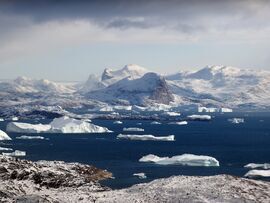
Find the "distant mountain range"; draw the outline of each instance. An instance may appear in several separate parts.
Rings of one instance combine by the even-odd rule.
[[[121,105],[125,106],[129,105],[150,106],[160,104],[175,106],[185,106],[190,105],[197,106],[220,107],[226,107],[238,109],[252,109],[256,110],[268,109],[270,105],[269,101],[270,97],[270,72],[254,70],[243,69],[227,66],[208,66],[197,71],[186,71],[180,72],[170,75],[162,75],[150,71],[137,65],[127,65],[120,70],[105,69],[101,76],[90,75],[88,80],[84,83],[72,84],[59,83],[46,80],[35,80],[23,77],[19,77],[13,81],[5,82],[0,82],[0,104],[2,107],[15,105],[55,105],[66,106],[93,105],[103,103],[110,105]]]

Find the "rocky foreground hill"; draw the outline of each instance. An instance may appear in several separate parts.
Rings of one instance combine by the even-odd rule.
[[[45,161],[33,162],[25,160],[20,160],[16,158],[7,157],[0,155],[0,202],[51,203],[66,202],[121,202],[125,203],[132,202],[270,202],[270,182],[266,182],[235,177],[227,175],[222,175],[206,177],[184,176],[178,176],[162,179],[158,179],[149,183],[135,185],[129,188],[118,190],[112,190],[99,184],[98,181],[104,179],[112,177],[111,173],[92,166],[75,163],[67,163],[59,161]]]

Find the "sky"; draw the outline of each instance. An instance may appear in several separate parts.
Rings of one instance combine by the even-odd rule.
[[[105,68],[119,69],[127,64],[137,64],[150,70],[165,74],[173,73],[184,70],[196,70],[209,65],[228,65],[237,67],[270,70],[270,1],[266,0],[173,0],[96,0],[91,1],[75,0],[0,0],[0,79],[11,79],[20,76],[24,76],[38,79],[43,78],[59,81],[85,81],[90,73],[101,74]]]

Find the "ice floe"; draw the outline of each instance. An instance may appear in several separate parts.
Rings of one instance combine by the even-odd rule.
[[[161,157],[151,154],[144,156],[140,159],[138,160],[141,162],[152,162],[156,164],[163,165],[173,165],[171,164],[177,165],[196,166],[219,166],[219,161],[213,157],[201,155],[188,154],[184,154],[171,157]]]
[[[130,135],[124,134],[120,134],[116,137],[119,139],[124,139],[135,140],[148,141],[146,140],[158,141],[175,141],[175,139],[174,135],[165,136],[161,136],[147,135]]]
[[[255,169],[255,168],[270,169],[270,163],[257,164],[255,163],[250,163],[246,165],[243,167],[248,168]]]
[[[6,134],[8,133],[3,132],[5,131],[0,130],[0,140],[11,140],[11,138]]]
[[[129,128],[123,128],[123,131],[135,131],[142,132],[145,130],[141,128],[131,127]]]
[[[2,153],[2,155],[9,156],[19,156],[17,157],[22,156],[26,156],[26,152],[25,151],[15,150],[14,152],[6,153]]]
[[[233,119],[228,119],[228,121],[234,124],[244,123],[244,119],[242,118],[231,118]]]
[[[4,119],[2,118],[0,118],[0,122],[4,121]]]
[[[18,121],[20,119],[17,117],[12,117],[11,120],[14,121]]]
[[[44,137],[40,136],[31,136],[23,135],[15,138],[18,139],[27,139],[25,140],[34,139],[43,139],[41,140],[46,139]]]
[[[0,147],[0,151],[12,151],[13,149],[12,148]]]
[[[84,121],[71,118],[64,116],[65,117],[55,118],[51,123],[47,124],[32,124],[26,123],[12,122],[8,123],[7,127],[7,131],[11,132],[24,133],[100,133],[111,132],[111,131],[104,127],[98,126]]]
[[[186,117],[189,119],[192,120],[211,120],[211,116],[209,115],[190,115]]]
[[[172,112],[164,112],[163,115],[170,116],[180,116],[181,114],[182,113]]]
[[[249,171],[243,176],[252,178],[261,177],[270,177],[270,170],[251,170]]]
[[[117,124],[123,124],[123,122],[121,121],[115,121],[112,123]]]
[[[139,178],[140,179],[145,179],[148,177],[144,174],[146,173],[134,173],[133,176],[135,176]]]
[[[155,121],[154,121],[149,124],[153,125],[160,125],[162,123]]]
[[[186,121],[180,121],[176,122],[171,122],[167,124],[180,125],[187,125],[189,123]]]

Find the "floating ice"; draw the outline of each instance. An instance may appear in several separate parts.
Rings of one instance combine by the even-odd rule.
[[[242,118],[231,118],[233,119],[228,119],[228,121],[234,124],[244,123],[244,119]]]
[[[148,140],[157,141],[175,141],[174,136],[174,135],[165,136],[161,136],[147,135],[132,135],[120,134],[116,137],[119,139],[123,139],[136,140],[146,141]]]
[[[4,119],[2,118],[0,118],[0,122],[4,121]]]
[[[12,151],[14,149],[10,148],[0,147],[0,151]]]
[[[143,162],[154,162],[155,164],[166,165],[171,165],[173,164],[178,165],[197,166],[219,166],[219,161],[216,159],[212,157],[208,156],[200,155],[186,154],[174,156],[170,158],[168,157],[159,157],[155,155],[151,154],[149,155],[144,156],[138,161]]]
[[[28,139],[26,140],[31,139],[46,139],[44,137],[40,136],[29,136],[23,135],[15,138],[18,139]]]
[[[154,121],[149,124],[154,125],[158,125],[162,123],[155,121]]]
[[[256,177],[270,177],[270,170],[251,170],[247,172],[244,176],[247,177],[251,177],[249,178]]]
[[[137,131],[142,132],[145,130],[141,128],[131,127],[129,128],[123,128],[123,131]]]
[[[172,116],[180,116],[182,114],[175,112],[164,112],[163,115]]]
[[[115,121],[112,123],[117,124],[123,124],[123,122],[121,121]]]
[[[11,139],[4,131],[0,130],[0,140],[11,140]]]
[[[17,117],[12,117],[11,120],[14,121],[18,121],[20,119]]]
[[[190,115],[186,117],[190,119],[193,120],[211,120],[211,116],[209,115]]]
[[[26,152],[25,151],[15,150],[14,152],[8,153],[2,153],[2,155],[9,156],[26,156]]]
[[[248,168],[255,169],[255,168],[270,169],[270,163],[258,164],[254,163],[250,163],[246,165],[243,167]]]
[[[11,132],[24,133],[100,133],[111,132],[111,131],[104,127],[98,126],[84,121],[78,120],[65,116],[60,118],[56,118],[49,124],[34,124],[24,123],[12,122],[8,123],[7,127],[7,131]]]
[[[146,173],[134,173],[133,176],[136,176],[140,179],[145,179],[148,177],[144,174]]]
[[[198,107],[198,112],[207,112],[210,113],[217,112],[220,110],[218,108],[210,107],[211,108],[205,107]]]
[[[171,122],[167,124],[181,125],[187,125],[189,123],[186,121],[181,121],[177,122]]]

